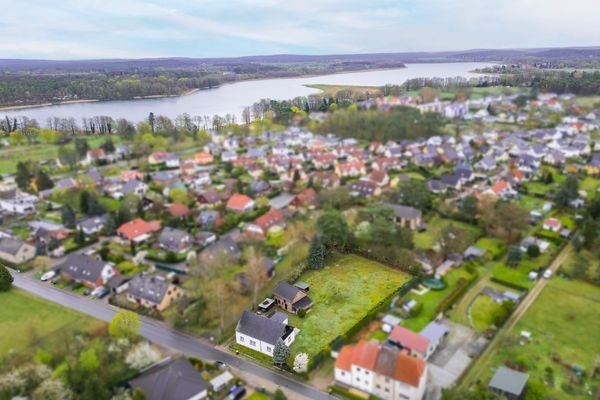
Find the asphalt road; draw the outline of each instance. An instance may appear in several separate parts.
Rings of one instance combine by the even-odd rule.
[[[330,399],[335,398],[315,388],[245,359],[217,349],[210,342],[183,334],[168,327],[159,322],[140,316],[141,325],[140,334],[145,338],[157,344],[197,358],[213,361],[220,360],[234,369],[238,369],[248,374],[268,380],[280,386],[285,390],[289,390],[307,398],[316,400],[323,399]],[[119,309],[102,301],[89,299],[60,289],[47,282],[36,281],[31,274],[23,274],[13,273],[14,279],[14,286],[49,300],[80,312],[108,322]],[[250,380],[249,385],[254,385]]]

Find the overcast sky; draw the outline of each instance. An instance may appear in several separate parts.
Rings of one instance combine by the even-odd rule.
[[[316,54],[455,50],[479,48],[514,48],[600,45],[600,0],[309,0],[85,0],[0,0],[2,4],[0,22],[0,58],[49,58],[56,59],[160,57],[164,56],[213,57],[270,54]]]

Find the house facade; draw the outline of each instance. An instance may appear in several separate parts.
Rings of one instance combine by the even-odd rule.
[[[236,343],[269,356],[273,356],[273,352],[276,342],[281,339],[286,346],[290,347],[294,341],[299,330],[289,325],[287,316],[279,312],[275,312],[268,317],[252,313],[245,310],[236,327]]]

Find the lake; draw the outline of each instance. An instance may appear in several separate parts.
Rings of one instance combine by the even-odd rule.
[[[244,108],[264,98],[283,100],[318,93],[319,90],[306,87],[306,84],[354,85],[359,86],[382,86],[386,84],[401,84],[410,79],[417,78],[427,78],[470,77],[479,75],[468,72],[489,65],[484,63],[422,63],[420,64],[407,64],[407,68],[348,73],[308,77],[252,80],[227,84],[217,88],[198,91],[186,96],[131,100],[65,104],[16,110],[0,110],[0,115],[14,116],[23,115],[37,119],[43,126],[49,117],[73,117],[79,122],[82,118],[103,115],[131,120],[137,122],[146,118],[150,112],[172,118],[185,113],[195,116],[235,114],[239,118]]]

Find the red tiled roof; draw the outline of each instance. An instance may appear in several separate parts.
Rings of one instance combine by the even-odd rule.
[[[419,382],[425,370],[426,365],[424,360],[401,353],[398,353],[394,374],[394,378],[399,381],[409,384],[414,387],[419,387]]]
[[[191,211],[190,210],[187,206],[181,203],[172,203],[167,209],[167,210],[172,216],[177,217],[184,217],[189,215]]]
[[[313,202],[316,197],[316,193],[313,188],[308,188],[297,194],[295,200],[294,198],[294,203],[299,204],[303,204],[307,202]]]
[[[240,211],[243,211],[245,208],[252,200],[251,198],[245,195],[241,194],[235,193],[229,199],[226,206],[229,209]]]
[[[429,345],[429,340],[425,337],[420,335],[401,326],[397,325],[393,329],[389,336],[389,340],[400,344],[403,346],[420,353],[425,353]]]
[[[360,341],[354,348],[351,361],[352,364],[369,370],[373,370],[375,366],[380,347],[375,343],[364,341]]]
[[[507,188],[508,184],[508,182],[501,180],[493,185],[491,188],[492,191],[497,194],[502,192],[503,190]]]
[[[123,181],[127,181],[135,179],[142,180],[144,176],[141,172],[134,170],[130,171],[125,171],[120,174],[120,179]]]
[[[257,218],[255,220],[253,223],[261,228],[265,232],[269,230],[272,227],[279,224],[284,222],[284,216],[281,210],[273,209],[268,211],[268,212]]]
[[[524,175],[520,170],[516,169],[514,170],[512,170],[511,173],[513,176],[514,177],[520,180],[522,180],[524,177]]]
[[[544,225],[553,226],[553,227],[560,226],[560,222],[558,219],[554,218],[548,218],[544,220]]]
[[[351,361],[352,361],[354,346],[344,346],[340,351],[337,358],[335,363],[335,367],[347,371],[351,372]]]
[[[384,171],[380,170],[375,170],[373,171],[372,171],[369,177],[370,180],[375,182],[380,183],[384,182],[385,179],[387,175]]]
[[[161,229],[161,225],[160,221],[152,221],[148,222],[140,218],[137,218],[120,226],[117,231],[118,234],[128,239],[128,240],[132,240],[142,235],[151,233],[159,231]]]

